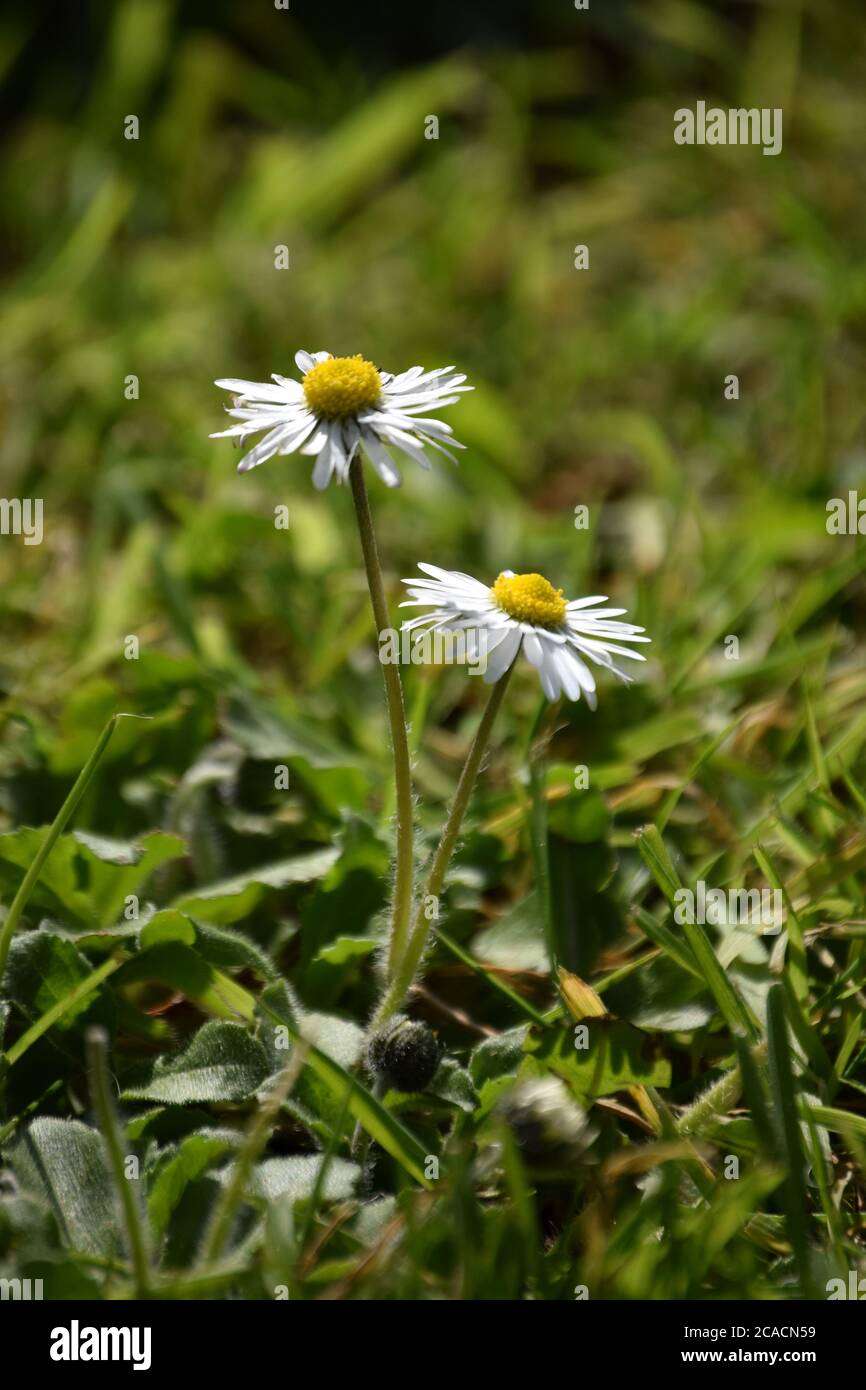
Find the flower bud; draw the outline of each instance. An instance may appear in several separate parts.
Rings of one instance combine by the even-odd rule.
[[[423,1091],[434,1077],[442,1054],[442,1049],[434,1034],[425,1023],[409,1019],[404,1015],[397,1015],[386,1024],[384,1028],[371,1039],[368,1050],[369,1064],[378,1077],[390,1088],[404,1092]]]

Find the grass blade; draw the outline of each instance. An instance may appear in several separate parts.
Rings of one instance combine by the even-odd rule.
[[[808,1207],[805,1174],[806,1161],[801,1139],[796,1086],[784,1012],[784,995],[781,985],[774,985],[768,995],[768,1040],[770,1085],[774,1108],[774,1123],[777,1149],[786,1169],[786,1176],[781,1189],[785,1210],[787,1229],[799,1274],[803,1296],[809,1297],[811,1284],[808,1257],[806,1214]]]
[[[97,989],[100,984],[122,965],[127,958],[125,954],[120,953],[103,962],[38,1019],[31,1027],[24,1032],[8,1050],[5,1056],[6,1063],[10,1067],[24,1055],[26,1051],[73,1007],[80,1001]]]
[[[54,846],[82,799],[120,719],[125,718],[143,718],[144,716],[116,713],[107,722],[90,756],[85,764],[51,826],[50,830],[28,870],[11,904],[0,934],[0,981],[4,973],[11,941],[30,896],[38,880],[43,867]]]

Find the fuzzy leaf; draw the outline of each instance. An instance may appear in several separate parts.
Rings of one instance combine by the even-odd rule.
[[[123,1099],[155,1101],[171,1104],[241,1101],[253,1095],[268,1077],[269,1069],[265,1050],[242,1025],[213,1021],[203,1026],[182,1052],[157,1058],[142,1075],[124,1088]]]

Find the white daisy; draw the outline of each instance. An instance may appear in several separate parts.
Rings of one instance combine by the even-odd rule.
[[[425,412],[454,404],[462,393],[470,390],[465,377],[448,367],[425,372],[419,365],[397,375],[383,372],[360,356],[334,357],[326,352],[299,352],[294,359],[303,377],[302,382],[273,374],[273,384],[221,378],[214,384],[235,394],[234,407],[226,410],[238,423],[210,437],[234,437],[240,442],[263,429],[268,432],[237,466],[245,473],[275,455],[298,453],[315,457],[313,483],[323,490],[335,474],[338,484],[347,480],[350,463],[361,446],[387,486],[399,486],[400,476],[389,450],[390,445],[429,469],[425,446],[433,447],[457,462],[442,440],[457,448],[464,447],[452,438],[451,426]]]
[[[614,620],[627,610],[594,606],[608,602],[604,596],[591,596],[569,601],[540,574],[503,571],[491,587],[464,573],[445,570],[426,563],[417,567],[432,578],[404,580],[411,597],[400,606],[430,606],[435,610],[403,624],[408,631],[424,625],[447,631],[463,630],[476,634],[480,654],[488,663],[483,677],[488,684],[498,681],[512,665],[521,647],[529,662],[538,670],[544,694],[553,701],[561,694],[578,701],[582,692],[592,710],[596,708],[596,681],[583,656],[627,682],[631,678],[614,663],[613,655],[644,661],[645,657],[620,643],[649,643],[643,628]]]

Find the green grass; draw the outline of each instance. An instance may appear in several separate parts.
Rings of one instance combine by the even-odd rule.
[[[866,236],[857,102],[866,71],[855,6],[757,6],[735,23],[705,5],[638,5],[608,34],[601,19],[539,20],[537,48],[460,50],[373,76],[348,54],[333,69],[299,19],[207,30],[144,0],[119,5],[93,43],[86,84],[40,85],[6,137],[0,167],[7,230],[0,445],[2,496],[44,498],[41,546],[0,536],[0,910],[17,926],[1,988],[0,1277],[43,1277],[46,1297],[822,1298],[829,1278],[866,1271],[866,588],[862,539],[828,535],[825,504],[864,484]],[[360,352],[390,370],[455,362],[477,389],[449,413],[468,449],[393,493],[369,481],[390,599],[421,559],[494,579],[503,568],[544,572],[568,593],[608,593],[654,644],[630,689],[605,680],[593,715],[582,703],[540,713],[537,680],[515,672],[446,887],[440,935],[409,1005],[437,1030],[445,1057],[430,1088],[378,1094],[357,1066],[391,889],[393,792],[374,636],[348,490],[313,493],[308,460],[278,459],[241,478],[224,440],[218,376],[291,375],[294,351]],[[421,861],[437,843],[485,691],[457,669],[406,668]],[[784,106],[784,151],[673,146],[673,111],[700,98],[725,106]],[[780,888],[787,926],[779,937],[680,925],[674,919],[678,887]],[[579,1145],[548,1114],[539,1147],[515,1111],[514,1082],[555,1078],[563,1112],[587,1112]],[[559,995],[556,967],[593,986],[609,1016]],[[123,719],[50,832],[109,719]],[[6,29],[0,51],[13,67],[28,34]],[[98,1024],[108,1035],[107,1062],[85,1039]],[[575,244],[590,246],[590,270],[573,269]],[[274,270],[274,246],[290,247],[290,270]],[[724,377],[737,373],[741,398],[724,399]],[[141,122],[139,141],[124,141],[125,115]]]

